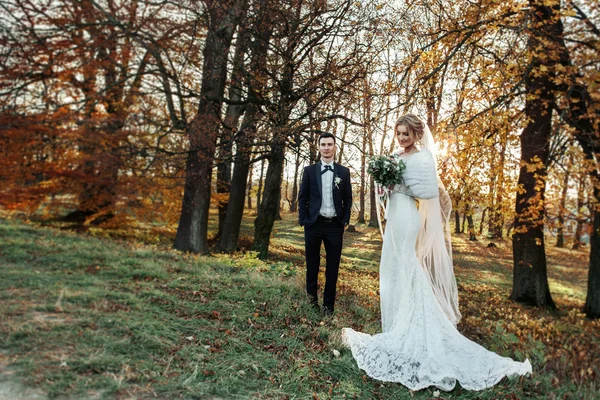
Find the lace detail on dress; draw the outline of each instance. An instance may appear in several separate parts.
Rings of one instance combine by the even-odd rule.
[[[405,183],[400,183],[402,184],[396,184],[391,191],[393,193],[402,193],[406,195],[414,198],[416,196],[415,195]]]

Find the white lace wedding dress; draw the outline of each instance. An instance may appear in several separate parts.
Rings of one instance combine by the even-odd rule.
[[[531,372],[531,365],[527,359],[523,364],[501,356],[487,350],[463,336],[451,321],[448,309],[444,309],[432,288],[431,276],[423,268],[417,257],[415,247],[420,227],[420,217],[414,198],[403,192],[408,192],[416,198],[434,198],[438,196],[438,190],[435,163],[430,153],[425,149],[420,152],[403,156],[407,167],[404,176],[408,187],[393,191],[388,202],[387,223],[384,236],[380,267],[380,284],[382,332],[373,336],[344,327],[342,334],[345,344],[349,346],[359,367],[371,377],[380,381],[399,382],[414,391],[432,386],[448,391],[454,389],[457,380],[465,389],[480,390],[493,386],[505,376],[526,374]],[[460,315],[456,309],[457,316],[454,322],[458,322]],[[423,168],[430,172],[424,173]]]

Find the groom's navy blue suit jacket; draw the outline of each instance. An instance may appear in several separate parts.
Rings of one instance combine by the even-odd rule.
[[[304,168],[298,199],[299,205],[299,222],[301,226],[309,227],[316,222],[322,203],[322,193],[321,162],[319,162]],[[331,178],[333,181],[333,200],[336,213],[336,217],[341,223],[345,225],[349,223],[352,203],[352,193],[349,168],[334,163],[334,172]]]

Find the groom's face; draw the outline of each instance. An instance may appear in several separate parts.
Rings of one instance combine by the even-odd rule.
[[[319,142],[319,150],[321,157],[325,159],[329,159],[333,158],[335,151],[335,141],[333,138],[329,137],[324,137],[326,138],[321,138]]]

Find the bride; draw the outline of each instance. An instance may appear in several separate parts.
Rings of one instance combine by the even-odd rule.
[[[345,327],[342,332],[343,341],[349,347],[360,368],[373,378],[384,381],[399,382],[414,391],[432,386],[448,391],[454,388],[457,380],[465,389],[480,390],[493,386],[505,376],[526,374],[532,371],[529,359],[522,363],[489,351],[461,335],[456,326],[461,317],[458,307],[458,296],[452,263],[450,236],[448,223],[451,204],[449,197],[437,175],[435,142],[426,124],[414,114],[410,113],[399,118],[394,127],[395,137],[402,149],[400,156],[406,166],[403,174],[404,184],[384,189],[389,196],[386,209],[387,222],[384,235],[380,266],[380,285],[382,332],[373,336]]]

